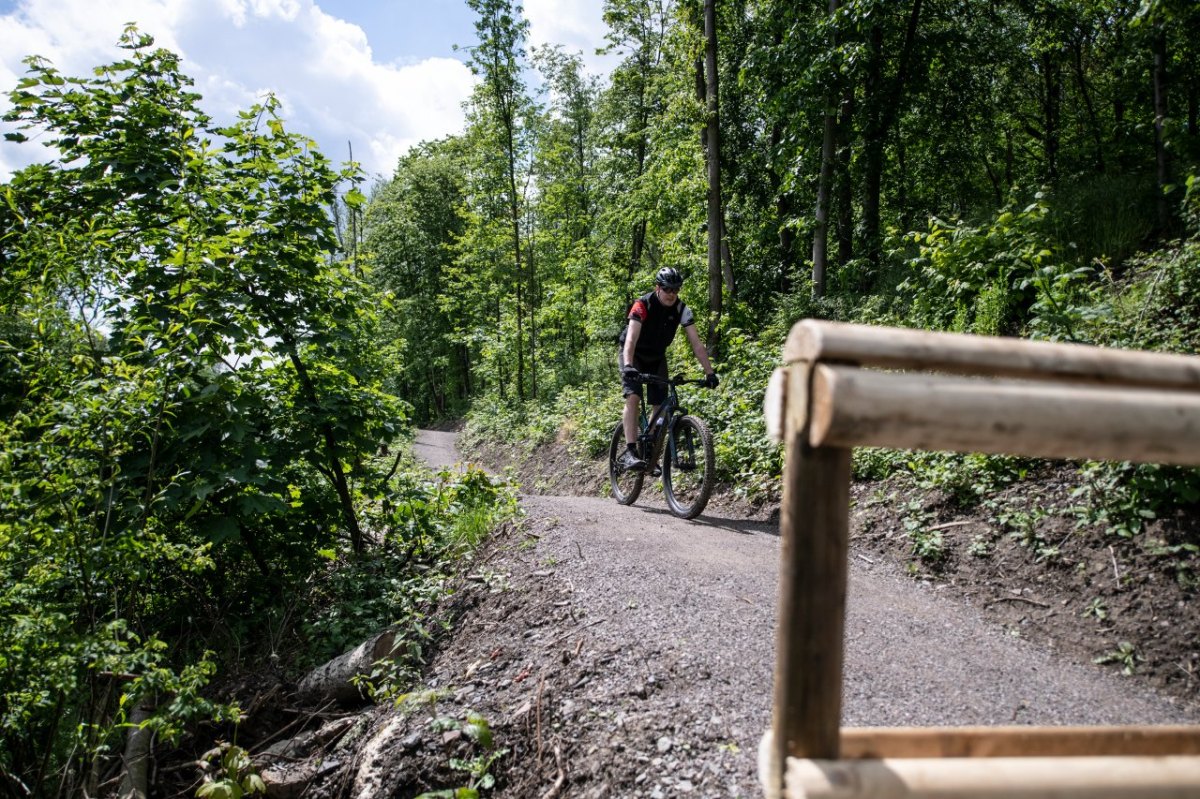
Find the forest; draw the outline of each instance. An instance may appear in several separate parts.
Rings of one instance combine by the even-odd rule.
[[[121,39],[124,58],[77,77],[32,54],[3,121],[6,138],[49,153],[0,186],[0,710],[0,795],[99,796],[129,784],[119,756],[142,728],[171,743],[198,733],[228,740],[244,711],[213,696],[219,682],[263,667],[298,673],[390,623],[407,629],[403,648],[371,681],[379,697],[403,690],[436,630],[430,615],[455,567],[493,527],[517,513],[514,490],[479,473],[430,475],[406,454],[412,429],[465,418],[470,439],[537,445],[567,431],[581,460],[599,455],[620,412],[615,343],[630,305],[662,266],[676,266],[722,384],[694,401],[716,432],[719,477],[730,492],[753,501],[778,493],[781,451],[764,436],[761,395],[790,324],[807,317],[1196,354],[1200,329],[1200,5],[1179,0],[605,0],[608,49],[620,64],[602,80],[562,46],[530,47],[519,5],[511,0],[471,0],[478,39],[464,51],[477,80],[463,133],[413,147],[388,178],[368,187],[357,164],[336,165],[287,122],[272,97],[223,124],[209,118],[180,58],[132,24]],[[1076,470],[1090,519],[1127,538],[1160,513],[1197,511],[1200,477],[1194,470],[1086,462]],[[855,476],[873,480],[901,470],[967,485],[1028,471],[1011,459],[856,452]],[[223,764],[203,795],[254,793],[232,743],[205,755]],[[1183,541],[1174,554],[1193,559],[1200,541]],[[681,347],[671,357],[686,372],[692,356]]]

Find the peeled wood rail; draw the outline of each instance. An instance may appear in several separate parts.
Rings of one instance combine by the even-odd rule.
[[[805,320],[793,326],[765,402],[769,428],[786,441],[782,520],[782,562],[772,730],[764,738],[759,765],[767,797],[1107,797],[1111,796],[1200,797],[1200,727],[840,729],[851,447],[865,445],[899,448],[1200,465],[1200,358]]]

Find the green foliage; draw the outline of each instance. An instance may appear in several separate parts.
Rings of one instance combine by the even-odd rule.
[[[1090,616],[1094,618],[1099,622],[1106,620],[1109,614],[1106,603],[1099,597],[1094,597],[1081,614],[1081,616],[1086,617]]]
[[[1082,502],[1072,509],[1080,524],[1099,524],[1110,534],[1123,538],[1131,538],[1141,533],[1147,521],[1158,518],[1165,510],[1181,506],[1195,507],[1200,500],[1200,470],[1148,464],[1089,462],[1080,467],[1081,484],[1072,494]]]
[[[992,335],[1030,333],[1048,339],[1077,339],[1084,305],[1090,300],[1087,279],[1093,270],[1079,265],[1074,257],[1052,248],[1048,227],[1050,209],[1040,192],[1034,202],[1019,210],[1010,206],[985,226],[971,226],[959,221],[946,222],[931,217],[928,233],[910,233],[908,239],[920,253],[911,263],[915,274],[899,286],[911,301],[908,322],[932,329]]]
[[[0,663],[0,712],[9,731],[0,750],[0,771],[35,795],[96,793],[95,778],[118,744],[125,712],[145,694],[158,694],[152,726],[169,739],[198,718],[229,719],[231,711],[202,699],[202,688],[224,653],[238,650],[258,613],[308,576],[321,550],[345,537],[363,547],[354,493],[379,479],[360,463],[403,424],[404,408],[378,388],[382,366],[367,343],[375,332],[374,304],[350,267],[337,259],[335,232],[328,213],[339,184],[357,180],[356,173],[334,171],[306,138],[285,131],[272,98],[218,129],[204,116],[176,57],[130,27],[120,42],[128,57],[85,78],[65,78],[42,59],[32,58],[5,120],[55,146],[54,160],[19,171],[3,189],[0,342],[0,507]]]
[[[1116,649],[1094,658],[1093,662],[1097,664],[1116,664],[1120,666],[1122,674],[1129,676],[1135,674],[1137,662],[1143,659],[1137,653],[1133,643],[1123,641],[1118,644]]]
[[[722,378],[718,390],[697,392],[684,401],[688,409],[706,420],[713,432],[718,478],[730,484],[735,495],[755,501],[778,498],[782,471],[782,448],[767,439],[763,402],[765,387],[772,371],[778,363],[780,349],[777,345],[756,339],[744,331],[729,328],[722,335],[723,358],[717,366]]]
[[[924,506],[920,500],[912,500],[904,504],[902,512],[902,522],[905,534],[911,542],[911,551],[914,557],[930,566],[936,567],[944,561],[947,555],[942,531],[929,523],[935,520],[935,514]]]
[[[496,762],[508,754],[508,750],[495,748],[490,726],[485,717],[470,711],[462,721],[449,717],[437,717],[430,722],[437,731],[458,730],[484,751],[469,759],[450,758],[448,764],[451,769],[467,774],[468,784],[462,787],[422,793],[416,799],[478,799],[482,792],[495,787],[495,777],[490,773]]]
[[[432,474],[414,464],[400,470],[379,498],[371,520],[384,532],[380,545],[365,553],[337,558],[324,578],[305,597],[299,632],[310,643],[299,666],[318,664],[350,648],[375,631],[388,628],[397,632],[393,653],[367,680],[370,692],[380,698],[394,698],[408,690],[409,679],[423,663],[430,643],[439,630],[432,613],[451,586],[449,582],[458,562],[474,551],[488,531],[519,514],[514,489],[473,466],[462,472],[448,470]]]
[[[219,770],[216,776],[206,773],[204,782],[196,791],[197,799],[240,799],[244,796],[253,796],[266,793],[266,786],[263,780],[256,772],[248,752],[239,746],[227,744],[223,744],[206,753],[201,759],[207,766],[217,760]]]

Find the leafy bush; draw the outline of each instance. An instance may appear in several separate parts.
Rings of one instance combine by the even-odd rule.
[[[332,562],[328,571],[304,600],[305,607],[298,611],[303,639],[308,642],[302,659],[295,664],[303,668],[336,656],[376,631],[393,626],[398,632],[397,648],[389,679],[411,672],[423,658],[433,633],[431,612],[447,591],[448,581],[457,569],[456,563],[473,551],[489,531],[519,513],[514,489],[473,466],[461,473],[449,470],[432,473],[411,461],[389,482],[372,515],[382,532],[382,544],[362,554],[325,552]]]
[[[1089,304],[1091,267],[1080,266],[1074,254],[1054,248],[1048,228],[1052,212],[1040,192],[1032,202],[1019,211],[1011,205],[988,224],[976,227],[957,220],[930,219],[928,231],[907,234],[919,253],[911,262],[913,273],[899,288],[909,300],[908,324],[929,329],[993,335],[1033,334],[1043,338],[1078,340],[1081,322],[1080,308]]]

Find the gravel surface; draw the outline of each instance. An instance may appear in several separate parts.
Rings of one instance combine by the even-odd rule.
[[[474,580],[457,596],[454,627],[426,674],[427,687],[445,693],[435,709],[426,715],[378,710],[370,717],[371,763],[359,759],[355,791],[336,795],[404,796],[465,783],[446,763],[486,753],[466,739],[429,734],[429,719],[476,712],[489,719],[498,747],[508,751],[489,768],[497,783],[487,795],[503,797],[760,797],[755,761],[758,742],[769,724],[780,542],[776,526],[707,513],[691,523],[674,518],[653,493],[631,508],[595,497],[522,495],[526,520],[497,536],[474,567]],[[893,563],[860,555],[851,559],[846,640],[843,722],[846,726],[1196,723],[1198,708],[1086,662],[1072,661],[983,617],[975,607],[930,583],[914,582]],[[436,466],[457,464],[452,433],[421,432],[414,452]]]

